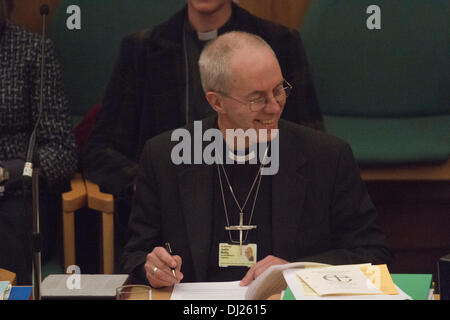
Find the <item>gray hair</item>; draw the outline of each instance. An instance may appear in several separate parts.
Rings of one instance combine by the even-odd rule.
[[[205,93],[211,91],[227,93],[231,88],[230,80],[231,76],[230,66],[229,66],[231,58],[235,52],[245,47],[255,48],[259,50],[263,48],[268,49],[276,56],[269,44],[259,36],[250,33],[239,31],[233,31],[224,34],[213,40],[206,45],[201,54],[199,60],[199,67],[202,86]]]
[[[11,14],[13,10],[13,0],[0,0],[0,25],[4,23],[8,20],[10,19]]]

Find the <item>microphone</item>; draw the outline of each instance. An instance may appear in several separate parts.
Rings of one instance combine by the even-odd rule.
[[[40,13],[42,17],[41,59],[40,72],[40,95],[38,116],[34,127],[30,137],[25,164],[23,172],[24,192],[24,198],[26,191],[25,184],[31,182],[32,190],[32,218],[33,222],[32,243],[33,258],[32,265],[32,285],[33,291],[32,296],[33,300],[41,300],[41,261],[42,239],[39,222],[40,222],[39,213],[39,169],[33,170],[33,157],[35,150],[37,129],[40,123],[43,107],[44,72],[45,68],[45,45],[46,17],[50,11],[46,4],[40,6]]]
[[[49,13],[49,8],[47,4],[42,4],[40,7],[40,12],[41,16],[48,15]]]
[[[43,85],[44,81],[45,59],[45,48],[46,26],[46,17],[49,13],[49,8],[47,4],[40,5],[40,14],[42,17],[42,27],[41,50],[41,55],[40,78],[40,98],[38,116],[35,125],[31,134],[28,146],[24,168],[23,172],[23,176],[26,181],[28,181],[32,178],[33,168],[33,157],[36,141],[36,134],[40,121],[43,108]]]

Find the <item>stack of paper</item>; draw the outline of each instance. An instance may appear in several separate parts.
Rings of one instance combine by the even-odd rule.
[[[223,282],[217,282],[183,283],[175,284],[171,297],[172,300],[186,300],[184,299],[195,300],[199,299],[204,300],[214,299],[212,300],[261,300],[266,299],[272,295],[278,294],[287,286],[283,276],[283,271],[292,268],[298,269],[305,268],[322,267],[328,265],[310,262],[298,262],[289,264],[275,265],[271,266],[267,269],[255,280],[247,287],[240,287],[239,281]]]
[[[239,285],[239,281],[233,281],[229,282],[209,282],[187,283],[183,283],[175,284],[173,291],[171,295],[171,300],[244,300],[247,289],[247,287],[243,287]]]
[[[300,300],[334,299],[383,300],[411,300],[411,298],[399,288],[393,282],[386,265],[374,265],[369,264],[334,266],[309,262],[298,262],[271,266],[247,287],[241,287],[238,281],[216,283],[212,282],[206,283],[181,283],[174,286],[171,299],[178,300],[212,299],[217,300],[262,300],[279,293],[288,286],[288,291],[294,295],[295,299]]]
[[[11,286],[10,281],[0,281],[0,300],[8,300],[9,294],[11,290]]]
[[[372,299],[383,300],[401,300],[412,299],[393,283],[386,265],[378,265],[365,264],[361,265],[354,265],[332,266],[320,268],[300,269],[289,269],[282,272],[288,285],[296,299],[314,300],[319,299],[354,299],[363,300]]]

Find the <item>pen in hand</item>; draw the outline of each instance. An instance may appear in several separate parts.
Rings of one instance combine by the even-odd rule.
[[[172,254],[172,250],[169,242],[166,242],[165,245],[165,247],[167,251],[171,256]],[[174,277],[176,278],[175,268],[170,268]]]

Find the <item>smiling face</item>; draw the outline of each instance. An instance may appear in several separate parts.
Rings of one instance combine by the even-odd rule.
[[[254,129],[258,132],[259,129],[267,129],[269,138],[272,129],[278,129],[278,123],[285,105],[286,100],[279,102],[273,96],[275,91],[283,84],[283,78],[279,64],[272,51],[266,48],[261,48],[257,49],[249,47],[245,47],[233,54],[230,60],[230,77],[229,81],[230,87],[227,93],[228,96],[247,102],[263,97],[267,99],[267,103],[260,111],[252,111],[245,105],[223,95],[217,100],[220,100],[221,108],[217,109],[218,113],[218,124],[222,132],[227,129],[244,129],[242,130]]]

